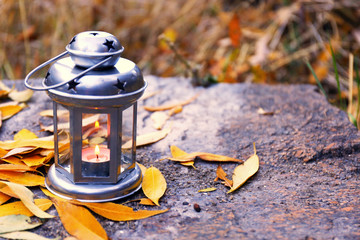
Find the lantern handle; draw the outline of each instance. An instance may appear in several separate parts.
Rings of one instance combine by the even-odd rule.
[[[45,62],[34,69],[25,77],[24,83],[26,87],[32,90],[39,91],[44,90],[48,90],[56,88],[64,85],[82,76],[95,68],[108,61],[113,57],[111,56],[90,67],[78,74],[74,77],[64,82],[63,82],[49,86],[43,87],[37,87],[31,86],[29,82],[28,82],[30,77],[36,72],[53,62],[63,57],[69,53],[70,52],[66,51],[57,56]],[[44,86],[44,81],[43,84]]]

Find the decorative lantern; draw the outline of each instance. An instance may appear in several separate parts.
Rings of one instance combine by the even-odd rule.
[[[119,57],[124,49],[116,37],[106,32],[94,31],[81,32],[74,37],[66,47],[66,51],[32,70],[25,78],[25,85],[29,88],[35,90],[47,90],[47,94],[53,100],[54,144],[54,154],[55,164],[50,167],[46,179],[45,185],[51,192],[64,198],[75,199],[86,202],[98,202],[114,200],[130,195],[141,187],[142,173],[136,162],[136,139],[137,101],[142,95],[147,85],[138,67],[132,61]],[[54,61],[40,87],[32,86],[29,82],[30,75]],[[64,133],[63,129],[68,129],[69,147],[62,140]],[[124,148],[125,141],[129,147]],[[65,116],[66,122],[61,121]]]

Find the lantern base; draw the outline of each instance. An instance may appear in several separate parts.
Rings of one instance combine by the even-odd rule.
[[[102,202],[111,201],[126,197],[134,193],[141,188],[142,174],[140,169],[138,165],[136,164],[135,168],[128,172],[121,180],[114,184],[76,184],[66,177],[56,168],[54,163],[50,168],[45,181],[45,185],[48,190],[54,194],[62,198],[67,199],[74,199],[83,202]]]

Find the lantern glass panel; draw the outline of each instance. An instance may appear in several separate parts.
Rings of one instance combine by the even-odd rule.
[[[109,177],[110,157],[110,125],[111,123],[110,118],[110,114],[104,114],[82,113],[82,138],[83,142],[81,154],[82,164],[81,172],[83,177]]]
[[[136,113],[136,104],[135,104],[128,108],[123,111],[122,130],[123,131],[122,138],[122,146],[123,146],[122,150],[121,167],[121,171],[134,167],[135,161],[135,153],[136,155],[134,142],[136,134],[136,116],[134,116],[134,110]]]
[[[54,136],[56,144],[55,145],[55,162],[65,170],[70,173],[71,169],[70,164],[70,149],[68,144],[69,140],[69,123],[70,115],[69,110],[54,102],[54,107],[53,112],[54,116]]]

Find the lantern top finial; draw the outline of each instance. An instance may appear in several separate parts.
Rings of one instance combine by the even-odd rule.
[[[69,53],[72,59],[77,66],[84,67],[90,67],[104,59],[104,57],[108,57],[113,56],[110,60],[100,65],[98,68],[110,67],[115,65],[124,49],[121,44],[115,36],[109,33],[100,31],[85,31],[87,32],[82,32],[74,36],[66,47],[66,49]]]

